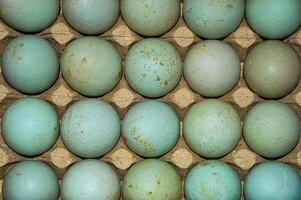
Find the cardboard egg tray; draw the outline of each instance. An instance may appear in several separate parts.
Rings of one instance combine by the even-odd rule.
[[[2,184],[5,173],[14,163],[27,159],[34,159],[44,161],[53,166],[60,180],[69,165],[81,159],[67,150],[60,138],[52,148],[40,156],[32,158],[23,157],[12,151],[4,142],[0,133],[0,188],[2,188]],[[49,90],[37,96],[48,101],[55,107],[60,118],[66,109],[73,103],[81,99],[85,98],[69,88],[60,75],[55,84]],[[131,106],[144,98],[131,89],[123,76],[114,90],[103,96],[98,98],[104,100],[114,106],[122,118]],[[233,151],[221,159],[231,164],[238,172],[243,183],[244,177],[250,168],[256,164],[266,160],[249,149],[242,138]],[[38,34],[52,43],[57,50],[58,54],[61,55],[65,47],[73,40],[82,36],[70,27],[68,26],[61,13],[56,22],[49,28]],[[183,179],[190,168],[195,164],[204,159],[196,154],[189,148],[185,142],[182,134],[176,146],[170,152],[159,158],[169,162],[177,167]],[[242,121],[247,111],[256,103],[264,100],[249,90],[242,76],[237,85],[230,92],[219,98],[232,104],[239,113]],[[174,107],[182,121],[187,109],[194,103],[204,98],[193,92],[182,78],[177,87],[167,95],[159,99]],[[253,32],[247,24],[244,19],[236,31],[223,40],[232,45],[239,55],[242,65],[242,67],[247,53],[256,43],[263,41],[258,35]],[[107,32],[99,36],[115,43],[123,58],[132,45],[143,38],[129,29],[120,16],[117,23]],[[137,155],[128,149],[121,137],[118,143],[109,153],[100,158],[116,167],[116,171],[122,180],[128,168],[133,164],[142,158]],[[182,15],[177,24],[168,33],[164,34],[161,38],[172,43],[179,50],[183,60],[185,54],[190,47],[201,40],[186,27]],[[0,74],[0,119],[8,106],[17,99],[24,97],[24,95],[11,88]],[[291,94],[279,100],[286,103],[297,112],[300,120],[301,118],[301,81],[298,86]],[[13,30],[0,20],[0,56],[9,41],[22,34]],[[301,138],[296,148],[287,155],[279,159],[293,166],[301,175]],[[293,45],[301,57],[301,27],[298,31],[284,41]],[[0,199],[2,199],[2,193],[0,189]]]

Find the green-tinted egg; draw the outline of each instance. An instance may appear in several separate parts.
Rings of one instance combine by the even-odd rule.
[[[63,116],[61,124],[61,136],[64,143],[69,150],[73,153],[81,157],[86,158],[94,158],[99,157],[103,155],[112,149],[116,144],[120,136],[120,120],[118,114],[112,106],[106,102],[94,99],[86,99],[77,102],[70,106]]]
[[[71,88],[81,94],[87,96],[100,96],[105,94],[110,91],[116,86],[120,79],[122,73],[121,62],[121,58],[119,53],[117,49],[109,42],[103,39],[95,37],[83,37],[71,42],[65,49],[61,59],[62,74],[64,79]]]
[[[166,153],[172,149],[178,141],[180,134],[180,123],[177,115],[175,111],[170,107],[166,104],[159,101],[153,100],[148,100],[139,103],[133,106],[126,114],[123,120],[122,127],[122,132],[125,142],[131,150],[140,155],[144,157],[157,157],[162,155]]]
[[[81,33],[89,35],[95,35],[100,34],[110,29],[114,25],[118,18],[120,10],[119,0],[64,0],[62,6],[64,17],[70,26]]]
[[[28,160],[18,163],[9,170],[5,177],[3,181],[3,185],[2,192],[4,200],[57,200],[59,195],[59,184],[58,179],[53,169],[48,165],[40,161]]]
[[[240,200],[241,192],[241,188],[240,181],[239,177],[237,173],[232,167],[225,163],[221,161],[215,160],[207,160],[209,161],[204,161],[192,167],[186,177],[184,182],[185,198],[187,200],[211,200],[215,200],[219,199],[226,200]]]
[[[127,81],[132,88],[140,94],[144,96],[153,98],[158,97],[165,95],[175,88],[180,80],[182,75],[182,69],[181,58],[176,48],[171,44],[161,39],[153,38],[145,39],[140,41],[131,47],[125,58],[125,76]]]
[[[201,42],[193,46],[188,52],[185,57],[184,64],[184,77],[188,84],[194,91],[203,96],[210,97],[216,97],[221,96],[225,94],[231,90],[237,83],[240,77],[240,61],[238,56],[234,49],[229,45],[223,42],[215,40],[206,40],[208,41]]]
[[[180,0],[121,0],[121,13],[123,18],[125,22],[131,29],[139,34],[146,36],[155,36],[162,35],[173,27],[177,22],[180,15]]]
[[[258,154],[264,157],[275,158],[283,156],[290,152],[297,144],[299,140],[300,134],[300,125],[298,117],[294,111],[285,104],[281,102],[277,101],[267,101],[265,102],[259,103],[249,110],[245,118],[243,128],[243,135],[245,140],[249,147],[253,150]]]
[[[245,5],[244,0],[185,0],[183,6],[183,15],[186,23],[191,30],[196,34],[201,37],[211,39],[215,39],[224,37],[228,35],[234,31],[238,27],[242,20],[244,16],[244,11]]]
[[[244,189],[244,196],[246,200],[299,200],[301,196],[301,181],[300,177],[294,169],[290,166],[284,163],[276,161],[267,161],[259,164],[252,168],[245,178]]]
[[[145,159],[134,164],[127,172],[123,182],[122,190],[123,200],[135,200],[139,199],[148,200],[181,200],[181,180],[179,175],[176,169],[171,165],[164,161],[153,159]]]
[[[60,0],[0,0],[0,18],[6,23],[14,29],[24,32],[39,32],[49,27],[56,19],[59,14],[60,8]]]
[[[17,100],[11,104],[5,112],[2,119],[2,135],[5,142],[8,146],[16,152],[23,155],[30,156],[35,156],[45,152],[53,146],[57,139],[59,134],[59,121],[56,112],[51,105],[44,100],[36,98],[27,97]]]
[[[10,86],[23,93],[30,94],[35,94],[40,93],[46,90],[54,84],[57,79],[59,72],[59,59],[55,50],[51,44],[48,41],[37,36],[29,35],[24,35],[16,38],[12,40],[4,50],[2,57],[2,73],[4,77]]]
[[[249,24],[253,30],[263,37],[271,39],[279,39],[284,38],[290,35],[297,30],[301,23],[301,0],[247,0],[246,3],[246,17]]]
[[[247,56],[244,66],[244,78],[249,88],[253,90],[257,94],[262,97],[271,99],[275,98],[279,98],[284,96],[288,94],[295,89],[300,80],[301,70],[301,65],[299,56],[296,52],[290,45],[281,41],[271,40],[259,44],[252,49]]]
[[[241,130],[242,130],[240,118],[236,110],[229,104],[220,100],[209,99],[197,103],[192,106],[188,111],[185,116],[183,123],[183,132],[185,140],[191,149],[200,155],[206,157],[211,158],[215,158],[223,156],[227,154],[233,150],[239,141],[241,136]]]

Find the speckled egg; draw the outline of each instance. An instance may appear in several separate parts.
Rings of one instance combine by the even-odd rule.
[[[82,160],[74,164],[67,170],[62,179],[61,192],[62,199],[67,200],[119,200],[121,191],[119,178],[114,169],[110,165],[103,161],[94,159],[88,159],[86,160]]]
[[[118,114],[112,106],[106,102],[94,99],[86,99],[77,102],[70,106],[64,114],[62,118],[61,125],[61,135],[63,142],[70,151],[75,154],[81,157],[86,158],[94,158],[99,157],[103,155],[112,149],[116,144],[120,136],[121,129],[120,120]]]
[[[44,100],[36,98],[29,97],[25,97],[15,101],[8,107],[3,116],[2,121],[2,135],[5,142],[11,149],[20,154],[27,156],[35,156],[43,153],[50,149],[53,146],[57,139],[59,134],[59,122],[57,114],[53,107],[49,103]]]
[[[62,4],[63,13],[64,17],[69,25],[76,30],[81,33],[89,35],[95,35],[100,34],[110,29],[114,25],[117,20],[119,16],[120,11],[119,0],[64,0]]]
[[[218,97],[223,95],[230,91],[234,87],[238,81],[240,77],[240,61],[239,57],[233,48],[229,45],[221,41],[213,40],[206,40],[208,41],[201,42],[193,46],[188,52],[185,57],[184,64],[184,76],[186,81],[191,89],[203,96],[210,97]]]
[[[39,32],[49,27],[56,19],[59,14],[60,8],[60,0],[0,0],[0,18],[12,28],[22,32]]]
[[[157,157],[162,155],[166,153],[172,149],[178,141],[180,134],[180,124],[179,119],[175,111],[171,107],[164,103],[156,100],[146,100],[135,105],[128,111],[123,120],[122,128],[122,132],[124,140],[128,147],[136,153],[141,156],[146,157]]]
[[[226,200],[240,200],[241,190],[240,178],[235,170],[229,165],[222,161],[216,160],[210,160],[206,161],[203,161],[196,165],[191,168],[185,179],[184,185],[185,195],[185,200],[194,200],[198,199],[203,200],[210,199],[215,200],[219,199]]]
[[[254,31],[260,35],[265,38],[272,39],[281,39],[286,37],[290,35],[297,30],[301,23],[301,0],[248,0],[246,4],[246,16],[248,23]]]
[[[30,94],[35,94],[43,92],[52,86],[57,79],[59,72],[59,59],[55,49],[53,47],[48,41],[37,36],[31,35],[24,35],[16,38],[12,40],[4,50],[2,56],[2,73],[4,77],[10,86],[23,93]]]
[[[207,99],[209,100],[204,100],[195,104],[189,109],[184,118],[183,125],[183,131],[185,140],[191,149],[201,156],[209,158],[214,158],[221,157],[227,154],[233,150],[239,141],[241,136],[242,127],[240,118],[237,111],[229,104],[220,100],[212,99]]]
[[[215,39],[222,38],[228,35],[234,31],[238,27],[242,20],[244,16],[244,12],[245,6],[244,0],[185,0],[183,6],[183,13],[184,19],[188,27],[196,34],[201,37],[211,39]]]
[[[248,146],[254,151],[261,156],[271,158],[275,158],[283,156],[290,152],[297,144],[299,140],[300,134],[300,125],[298,117],[294,111],[284,103],[277,101],[266,101],[257,104],[248,111],[244,120],[243,133],[244,138]]]
[[[281,162],[275,161],[268,161],[259,164],[252,168],[248,175],[246,176],[244,186],[244,196],[246,200],[267,200],[269,199],[274,200],[299,200],[301,192],[301,180],[298,174],[293,168],[286,164]]]
[[[244,66],[244,78],[249,88],[253,90],[257,94],[262,97],[271,99],[278,98],[282,97],[288,94],[295,89],[298,84],[300,80],[301,68],[300,58],[294,49],[290,45],[281,41],[271,40],[259,44],[252,49],[247,56]]]
[[[135,200],[139,199],[148,200],[181,200],[181,179],[176,169],[165,161],[154,159],[146,159],[137,162],[128,170],[124,179],[122,189],[123,200]]]
[[[161,35],[165,33],[171,29],[177,22],[180,15],[180,0],[159,0],[161,1],[155,0],[122,0],[121,3],[121,14],[127,26],[137,33],[146,36],[156,36]]]
[[[125,58],[125,75],[126,79],[129,84],[135,91],[144,96],[153,98],[158,97],[165,95],[175,88],[180,80],[182,75],[182,69],[181,58],[176,48],[171,44],[161,39],[150,38],[142,40],[135,44],[129,51]]]
[[[40,161],[28,160],[19,162],[10,169],[4,178],[2,192],[4,200],[42,200],[57,200],[59,193],[59,184],[58,179],[53,169],[48,165]]]
[[[69,44],[64,51],[61,60],[61,66],[62,74],[64,79],[71,88],[81,94],[87,96],[100,96],[105,94],[110,91],[116,86],[120,79],[122,74],[121,61],[121,57],[118,50],[109,42],[103,39],[96,37],[89,36],[91,37],[84,37],[77,39]]]

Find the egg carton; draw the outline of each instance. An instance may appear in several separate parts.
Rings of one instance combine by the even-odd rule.
[[[29,158],[19,155],[11,150],[4,142],[0,133],[0,185],[1,189],[4,176],[8,169],[16,162],[29,159],[41,160],[53,166],[60,180],[69,165],[81,159],[70,152],[69,152],[62,142],[60,138],[52,148],[38,157]],[[81,99],[85,98],[74,91],[67,85],[60,75],[55,84],[47,91],[37,96],[48,101],[55,107],[60,118],[66,109],[73,103]],[[123,76],[114,90],[99,98],[109,103],[115,107],[122,119],[129,108],[145,98],[131,89]],[[255,104],[265,100],[258,96],[249,89],[241,76],[240,80],[234,88],[219,99],[231,103],[239,113],[242,121],[247,111]],[[240,175],[242,182],[245,176],[252,166],[265,160],[248,148],[242,137],[240,142],[232,152],[220,159],[232,165]],[[176,166],[180,173],[183,181],[186,174],[193,165],[204,159],[195,153],[186,145],[182,134],[176,146],[171,151],[159,158],[167,161]],[[64,19],[61,13],[55,23],[49,28],[38,34],[52,43],[60,56],[65,47],[73,40],[82,36],[68,25]],[[190,90],[183,77],[177,87],[167,95],[159,99],[167,103],[174,108],[182,121],[186,112],[193,103],[200,101],[204,98]],[[264,41],[258,35],[251,30],[244,19],[237,30],[223,40],[232,46],[239,55],[242,67],[247,53],[255,44]],[[129,29],[120,16],[118,21],[110,30],[99,36],[116,44],[123,58],[132,45],[143,38]],[[115,166],[117,172],[122,180],[128,168],[138,160],[143,159],[130,150],[125,144],[121,137],[118,143],[109,153],[99,158]],[[185,24],[182,15],[177,24],[167,33],[161,36],[161,38],[172,43],[179,51],[183,59],[186,52],[193,45],[201,41],[195,34],[191,32]],[[17,99],[24,97],[24,95],[11,88],[0,73],[0,118],[2,118],[4,112],[9,105]],[[288,105],[295,110],[301,120],[301,81],[297,88],[291,93],[280,100]],[[14,38],[22,34],[12,29],[0,20],[0,56],[5,46]],[[301,174],[301,138],[296,148],[287,155],[279,159],[291,165]],[[293,45],[301,57],[301,28],[284,41]],[[2,197],[2,193],[0,189],[0,200]]]

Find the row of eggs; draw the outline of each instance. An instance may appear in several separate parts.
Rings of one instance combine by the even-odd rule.
[[[135,153],[143,157],[159,157],[170,151],[178,142],[180,135],[180,121],[176,112],[166,103],[156,100],[147,100],[137,103],[128,110],[121,123],[118,113],[111,105],[101,100],[93,99],[85,99],[72,104],[63,115],[60,123],[56,112],[51,105],[44,100],[31,97],[26,97],[15,101],[6,110],[2,119],[2,135],[6,144],[17,153],[27,156],[37,156],[49,150],[55,143],[60,133],[63,142],[68,149],[77,156],[84,158],[94,158],[101,157],[112,149],[117,144],[121,133],[125,143]],[[248,111],[242,124],[238,113],[229,103],[215,99],[209,99],[193,104],[185,115],[183,122],[183,134],[186,142],[191,149],[202,157],[211,158],[220,158],[231,152],[239,142],[242,132],[247,145],[258,154],[267,158],[279,158],[292,151],[299,141],[300,133],[300,124],[297,114],[288,106],[281,102],[272,100],[258,103]]]
[[[111,200],[119,200],[122,192],[123,200],[180,200],[182,196],[182,185],[181,178],[176,168],[167,162],[162,160],[152,159],[147,159],[139,161],[129,168],[123,180],[121,190],[120,180],[113,167],[101,160],[87,159],[78,162],[70,166],[65,173],[62,179],[60,188],[58,179],[53,169],[48,165],[40,161],[36,161],[30,160],[19,162],[8,171],[3,182],[3,194],[4,200],[18,199],[29,200],[57,200],[60,191],[63,200],[82,200],[86,199]],[[207,199],[240,200],[242,187],[238,174],[230,165],[224,162],[216,160],[209,160],[200,162],[192,167],[187,174],[184,181],[184,192],[186,200]],[[252,168],[244,179],[243,192],[246,200],[265,200],[269,199],[278,200],[298,200],[300,197],[301,179],[295,170],[290,166],[284,163],[276,161],[268,161],[256,165]]]
[[[12,40],[5,48],[2,55],[2,74],[9,84],[20,92],[28,94],[35,94],[43,92],[53,85],[59,75],[60,65],[63,78],[72,89],[85,96],[95,97],[103,95],[112,90],[118,83],[122,75],[122,60],[119,52],[111,42],[92,36],[83,37],[73,41],[66,47],[60,60],[53,46],[47,41],[37,36],[29,35],[23,35]],[[239,57],[234,49],[227,43],[216,40],[209,40],[198,43],[191,47],[185,56],[183,64],[178,50],[170,43],[158,38],[147,38],[139,41],[130,48],[124,59],[124,71],[126,80],[134,90],[145,97],[156,98],[166,95],[176,87],[184,73],[184,78],[192,90],[205,97],[219,97],[230,91],[239,81],[241,70],[241,65]],[[295,89],[300,80],[301,70],[300,58],[294,48],[288,44],[277,40],[268,40],[257,45],[249,52],[245,61],[243,70],[244,78],[249,88],[262,97],[270,99],[280,98],[288,94]]]
[[[298,29],[301,23],[301,2],[298,0],[247,0],[245,6],[245,0],[184,0],[183,7],[183,13],[184,19],[189,28],[200,37],[213,39],[222,38],[233,32],[239,25],[244,17],[245,9],[247,21],[253,30],[263,37],[271,39],[280,39],[288,36]],[[90,35],[95,35],[100,34],[110,29],[116,22],[119,16],[120,10],[125,23],[134,31],[143,36],[156,36],[164,34],[172,28],[177,22],[180,16],[181,9],[180,0],[165,0],[161,1],[153,0],[92,0],[88,1],[70,0],[63,0],[62,5],[62,9],[64,17],[68,24],[80,33]],[[56,19],[59,13],[60,7],[60,0],[31,0],[27,1],[21,0],[0,0],[0,16],[2,20],[15,29],[24,32],[38,32],[43,30],[50,26]]]

